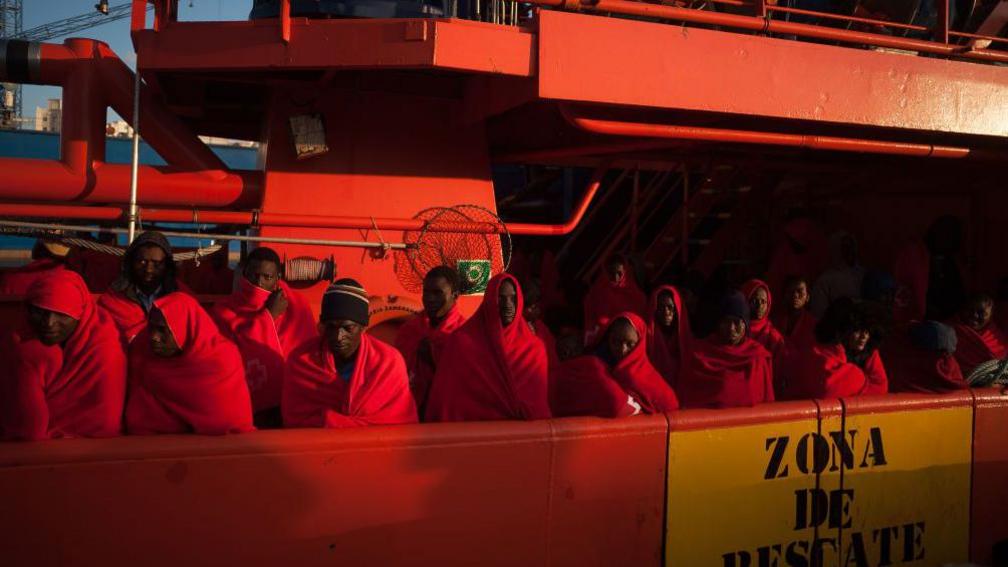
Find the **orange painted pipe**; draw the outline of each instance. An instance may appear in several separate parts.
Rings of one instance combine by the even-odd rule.
[[[674,125],[627,122],[587,118],[575,115],[562,104],[558,106],[565,119],[574,126],[585,131],[596,134],[650,138],[658,138],[798,147],[823,150],[948,158],[965,158],[971,153],[968,148],[850,138],[779,133]]]
[[[140,208],[139,214],[142,221],[204,224],[232,224],[254,226],[282,226],[308,228],[354,229],[369,229],[415,231],[422,230],[426,224],[423,220],[361,217],[338,217],[243,211],[231,211],[188,209],[162,209]],[[0,217],[56,218],[116,222],[126,218],[126,210],[121,207],[112,207],[47,204],[0,203]],[[579,224],[598,191],[608,167],[603,166],[596,169],[585,191],[568,220],[561,224],[510,223],[505,225],[510,234],[552,236],[568,234]],[[431,231],[489,234],[504,232],[500,225],[482,222],[464,223],[435,223],[426,228]],[[174,203],[184,200],[186,194],[179,195],[180,187],[170,194]],[[149,186],[156,178],[144,179],[146,193],[150,193]],[[102,169],[115,167],[124,169],[128,175],[128,167],[104,165]],[[30,177],[31,182],[43,182],[44,177]],[[7,192],[0,189],[0,195],[6,196]],[[45,190],[50,191],[55,187],[45,186]],[[154,168],[144,167],[141,172]],[[4,165],[0,159],[0,169]]]

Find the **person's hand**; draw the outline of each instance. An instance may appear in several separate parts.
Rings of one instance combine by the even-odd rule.
[[[284,292],[283,289],[278,287],[270,296],[266,303],[266,308],[272,316],[275,319],[282,315],[286,310],[289,304],[289,301]]]

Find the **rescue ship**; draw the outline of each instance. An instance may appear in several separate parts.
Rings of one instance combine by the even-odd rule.
[[[1004,0],[843,1],[431,0],[254,1],[248,22],[179,22],[177,0],[133,0],[131,26],[139,77],[104,43],[79,37],[55,44],[0,39],[0,81],[63,87],[60,160],[0,159],[0,227],[36,232],[165,229],[170,235],[274,246],[286,260],[288,279],[317,305],[334,277],[353,276],[371,293],[371,334],[391,341],[405,318],[419,311],[424,271],[445,262],[459,268],[472,285],[462,304],[470,313],[481,300],[481,284],[513,263],[550,252],[568,289],[585,286],[613,252],[626,251],[639,261],[639,279],[650,286],[688,273],[765,266],[799,209],[828,227],[856,226],[866,259],[885,266],[939,214],[953,214],[967,221],[964,246],[970,278],[993,288],[1008,260],[1001,230],[1006,201],[1001,170],[1008,155],[1008,76]],[[990,564],[1008,537],[1007,397],[998,386],[940,395],[906,394],[783,402],[729,410],[694,409],[625,419],[571,418],[523,422],[438,423],[345,430],[266,430],[240,435],[73,439],[0,445],[0,556],[4,565],[533,565],[793,566]],[[108,107],[132,124],[168,166],[106,164],[104,126]],[[258,169],[230,170],[197,136],[212,136],[259,142]],[[19,310],[21,297],[5,297],[0,305],[8,321]],[[211,288],[195,288],[207,306],[220,299]]]

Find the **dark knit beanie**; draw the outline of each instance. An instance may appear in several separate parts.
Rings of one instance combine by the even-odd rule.
[[[332,283],[325,292],[322,299],[320,319],[323,322],[335,320],[351,320],[366,326],[369,321],[369,302],[367,293],[360,283],[350,278],[343,278]]]
[[[912,343],[918,348],[929,351],[949,353],[955,353],[957,345],[957,336],[954,330],[949,326],[939,322],[930,320],[917,323],[911,326],[909,332]]]
[[[749,303],[745,297],[741,292],[735,291],[724,296],[721,301],[719,307],[719,319],[726,317],[735,317],[743,320],[748,327],[750,320],[750,310]]]

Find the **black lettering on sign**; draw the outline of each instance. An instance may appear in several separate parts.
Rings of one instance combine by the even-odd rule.
[[[827,440],[817,433],[810,433],[803,436],[798,443],[796,450],[796,464],[800,471],[806,474],[813,473],[818,474],[823,472],[829,466],[831,449],[830,444]],[[812,460],[809,464],[809,456],[810,448],[812,453]]]
[[[826,551],[825,549],[827,546],[833,550],[829,553],[831,554],[836,553],[837,548],[835,538],[823,538],[814,540],[812,544],[811,567],[824,567],[825,563]],[[829,564],[833,564],[832,560]]]
[[[852,526],[851,507],[854,497],[853,489],[837,489],[827,492],[821,489],[801,489],[795,491],[795,531],[799,530],[821,526],[829,519],[828,528],[848,528]]]
[[[809,563],[807,555],[809,546],[808,541],[801,541],[791,542],[787,547],[785,558],[788,566],[793,567],[809,567]]]
[[[884,527],[886,528],[877,529],[873,531],[873,541],[879,544],[879,561],[877,565],[881,567],[892,565],[892,549],[893,545],[899,537],[899,533],[898,528]]]
[[[868,559],[862,532],[852,532],[850,542],[846,550],[845,558],[842,564],[844,567],[848,567],[852,565],[856,567],[869,567]]]
[[[778,567],[780,558],[783,548],[782,544],[774,544],[769,546],[764,546],[757,549],[758,561],[758,567]]]
[[[751,557],[749,553],[745,551],[739,551],[737,552],[727,553],[722,555],[723,561],[723,567],[751,567]]]
[[[910,562],[924,559],[924,548],[922,539],[925,525],[923,521],[917,523],[905,524],[903,527],[903,546],[904,550],[903,557],[903,562]]]
[[[833,441],[832,461],[830,468],[831,473],[837,471],[842,466],[848,470],[853,469],[854,457],[854,453],[853,448],[855,444],[855,436],[858,430],[849,430],[849,435],[850,439],[849,444],[842,431],[828,432]],[[840,453],[841,466],[837,464],[837,453]]]
[[[877,427],[872,427],[869,433],[869,440],[865,447],[864,456],[859,468],[866,468],[870,457],[872,461],[872,466],[882,466],[887,464],[883,444],[881,430]]]
[[[768,438],[766,441],[766,449],[769,453],[772,444],[774,449],[770,454],[764,478],[765,480],[769,480],[777,478],[785,478],[788,474],[788,467],[785,463],[782,467],[788,444],[789,437],[785,436],[776,438]]]

